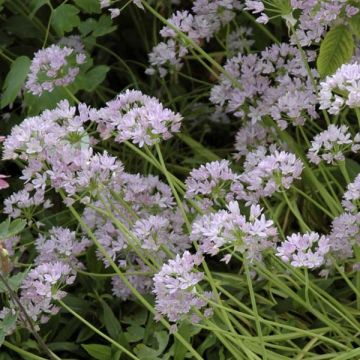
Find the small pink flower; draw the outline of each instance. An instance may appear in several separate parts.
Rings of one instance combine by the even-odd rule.
[[[4,189],[9,187],[9,185],[7,181],[3,180],[3,179],[8,177],[8,176],[1,174],[0,175],[0,190]]]

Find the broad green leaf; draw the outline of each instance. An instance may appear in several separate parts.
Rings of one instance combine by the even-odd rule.
[[[119,321],[114,314],[112,310],[107,303],[103,300],[101,300],[101,304],[103,309],[104,323],[107,330],[110,336],[114,339],[118,339],[120,334],[122,330]]]
[[[111,348],[108,346],[96,344],[86,344],[82,345],[81,345],[93,359],[100,360],[111,360]]]
[[[146,322],[148,315],[148,313],[146,309],[140,307],[135,310],[137,311],[132,311],[128,316],[124,316],[122,319],[122,323],[128,324],[131,325],[144,325]]]
[[[128,327],[126,332],[125,335],[126,338],[129,343],[134,342],[138,342],[144,338],[145,330],[142,326],[136,325],[132,325]]]
[[[25,227],[26,225],[26,221],[22,219],[17,219],[13,221],[9,225],[7,237],[11,237],[16,235],[20,233]]]
[[[79,27],[78,27],[81,34],[85,36],[94,31],[97,26],[97,22],[96,20],[92,18],[88,18],[88,19],[80,23]]]
[[[5,339],[5,333],[4,328],[3,330],[0,326],[0,349]]]
[[[11,64],[11,68],[8,74],[5,79],[3,87],[3,92],[1,98],[1,109],[8,105],[14,101],[26,79],[29,70],[30,64],[30,59],[25,56],[20,56]]]
[[[8,284],[11,289],[12,290],[16,292],[19,288],[27,274],[27,271],[23,271],[25,272],[20,272],[15,275],[14,275],[9,278],[8,279]],[[0,282],[0,293],[2,293],[7,292],[7,288],[5,287],[4,283]]]
[[[158,349],[156,350],[147,346],[143,344],[140,344],[135,347],[134,351],[138,357],[142,360],[155,360],[164,358],[161,355],[165,349],[168,343],[169,338],[169,334],[165,331],[158,331],[160,332],[155,332],[154,336],[156,337],[158,344]]]
[[[114,26],[110,16],[106,15],[102,15],[100,18],[96,27],[92,34],[93,36],[98,37],[108,34],[114,31],[118,27]]]
[[[346,158],[345,163],[346,168],[348,172],[351,181],[353,181],[354,180],[356,176],[360,174],[360,164],[357,162],[351,159]]]
[[[58,35],[63,36],[67,32],[71,31],[80,24],[80,19],[78,15],[79,11],[74,5],[64,4],[59,6],[54,10],[52,20],[52,25],[55,30],[58,34]]]
[[[0,224],[0,239],[5,239],[7,236],[8,231],[10,224],[10,218],[7,218],[6,220],[1,223]]]
[[[31,19],[40,8],[46,4],[48,4],[48,1],[50,0],[31,0],[29,7],[31,12],[29,18]]]
[[[350,61],[353,55],[355,46],[352,34],[346,26],[342,25],[338,25],[330,30],[326,35],[320,46],[320,52],[317,61],[317,68],[321,77],[333,74],[341,65],[346,63]]]
[[[87,91],[90,92],[94,91],[97,87],[99,85],[103,82],[106,77],[107,72],[111,69],[108,66],[104,65],[100,65],[96,66],[90,70],[85,74],[81,76],[79,76],[79,82],[80,80],[79,88]]]
[[[10,312],[4,317],[4,318],[0,324],[0,327],[6,332],[12,328],[15,324],[17,320],[17,315],[16,313],[14,314]]]
[[[74,0],[75,5],[77,6],[85,12],[91,14],[91,13],[95,13],[97,14],[101,13],[100,4],[99,0]]]

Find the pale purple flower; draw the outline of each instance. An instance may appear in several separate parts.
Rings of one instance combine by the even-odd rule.
[[[228,59],[224,67],[228,74],[236,80],[236,84],[223,74],[220,77],[220,82],[212,88],[210,99],[214,104],[223,108],[226,113],[231,113],[240,118],[246,118],[253,124],[262,120],[263,116],[271,116],[277,123],[281,129],[285,129],[289,123],[295,125],[303,125],[307,118],[314,118],[318,117],[316,110],[317,97],[310,78],[302,60],[301,55],[297,48],[284,43],[279,45],[274,45],[257,54],[244,55],[240,54]],[[308,55],[310,60],[314,60],[314,54],[309,51]],[[312,69],[313,77],[317,77],[316,71]]]
[[[166,316],[172,322],[177,322],[192,314],[195,309],[200,310],[207,306],[207,300],[198,296],[195,286],[203,280],[204,275],[201,271],[196,271],[196,267],[201,264],[202,258],[198,255],[193,255],[186,251],[181,257],[178,254],[175,259],[171,260],[164,264],[159,272],[153,277],[154,285],[154,292],[156,296],[155,303],[155,307],[158,314],[157,317]],[[204,294],[204,297],[209,296],[209,294]]]
[[[327,255],[330,249],[330,242],[329,237],[313,232],[303,234],[297,233],[287,237],[285,241],[277,248],[277,255],[284,261],[295,267],[308,268],[310,269],[317,268],[325,264]]]
[[[320,105],[320,109],[326,109],[331,114],[338,114],[346,104],[351,108],[356,108],[360,107],[360,64],[356,62],[351,64],[344,64],[336,71],[334,75],[328,76],[324,81],[320,83],[319,99]]]
[[[315,164],[319,164],[322,160],[329,164],[333,164],[337,161],[341,161],[345,160],[344,154],[351,151],[357,153],[360,149],[360,133],[356,134],[356,136],[352,137],[347,126],[344,125],[338,126],[331,124],[328,129],[316,135],[311,143],[311,147],[309,150],[307,155],[310,161]]]
[[[293,154],[288,152],[275,150],[270,149],[270,154],[268,154],[267,149],[263,147],[259,147],[254,151],[247,154],[244,166],[244,171],[239,180],[243,184],[244,188],[239,195],[239,199],[245,200],[249,203],[256,203],[260,198],[270,196],[274,193],[282,189],[289,189],[291,185],[296,179],[300,179],[303,168],[303,163]]]
[[[60,46],[54,44],[47,48],[39,50],[36,52],[31,64],[27,80],[24,87],[33,94],[36,95],[41,95],[44,91],[51,92],[53,91],[55,87],[66,86],[70,84],[74,81],[80,70],[80,66],[85,62],[86,58],[84,53],[77,53],[76,49],[66,46]]]
[[[219,253],[225,247],[227,252],[236,251],[243,253],[250,261],[261,260],[263,251],[274,247],[277,240],[277,231],[272,221],[266,219],[259,205],[252,205],[250,209],[250,214],[248,218],[240,212],[239,206],[237,202],[230,202],[225,210],[221,210],[217,212],[199,216],[192,225],[191,239],[199,243],[201,252],[214,256]],[[228,262],[230,259],[227,253],[223,259]]]
[[[145,145],[152,145],[162,140],[166,140],[172,137],[174,133],[179,132],[181,124],[182,116],[164,107],[156,98],[144,95],[139,91],[131,90],[127,90],[120,94],[113,100],[108,102],[105,107],[97,111],[91,112],[91,119],[98,123],[98,129],[102,137],[106,138],[113,134],[117,142],[131,141],[141,147]]]
[[[342,204],[346,210],[352,213],[359,211],[360,207],[360,202],[359,204],[360,196],[360,175],[357,175],[353,182],[347,185],[347,188],[343,195],[343,199]]]

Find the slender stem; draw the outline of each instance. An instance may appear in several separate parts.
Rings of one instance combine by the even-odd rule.
[[[15,352],[19,354],[19,355],[23,355],[26,359],[35,360],[48,360],[44,358],[33,354],[20,348],[17,346],[5,340],[2,345]]]
[[[99,330],[85,319],[78,314],[78,313],[68,306],[61,300],[58,300],[58,303],[65,309],[90,329],[109,342],[127,355],[131,358],[136,360],[140,359],[132,353],[127,349],[117,342]]]
[[[247,282],[249,290],[250,297],[254,315],[257,332],[260,339],[262,350],[263,355],[263,359],[265,360],[267,359],[266,350],[264,343],[264,341],[258,312],[257,307],[254,290],[253,291],[252,280],[250,274],[249,268],[248,261],[244,256],[243,264],[244,266]]]

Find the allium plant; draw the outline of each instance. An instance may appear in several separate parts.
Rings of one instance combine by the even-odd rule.
[[[4,78],[0,103],[2,114],[0,186],[3,206],[0,227],[0,359],[133,359],[359,359],[360,263],[360,94],[359,35],[360,3],[352,0],[244,0],[146,1],[142,0],[50,1],[24,2],[4,0],[1,7],[3,26],[0,59]]]

